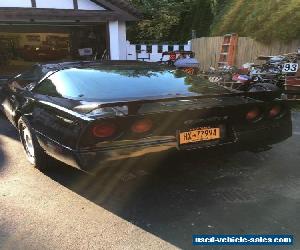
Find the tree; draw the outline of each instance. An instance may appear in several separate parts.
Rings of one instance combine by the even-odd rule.
[[[187,35],[182,36],[180,26],[184,24],[183,19],[187,18],[194,4],[200,2],[206,2],[209,0],[130,0],[132,4],[142,11],[144,14],[144,19],[137,23],[129,24],[128,35],[130,41],[137,42],[153,40],[160,42],[171,40],[175,41],[182,40],[182,37],[187,37]],[[191,30],[189,27],[189,31],[186,31],[186,34],[190,34]]]
[[[191,39],[192,30],[195,30],[197,37],[209,36],[210,32],[210,28],[213,21],[214,16],[212,12],[211,0],[199,0],[191,3],[181,14],[178,24],[174,25],[169,36],[170,39],[182,42],[185,42]]]
[[[227,33],[237,33],[242,36],[248,36],[261,41],[269,42],[273,40],[280,40],[289,41],[300,37],[300,0],[257,0],[253,1],[237,0],[128,0],[144,13],[144,19],[129,25],[128,33],[128,37],[131,42],[138,42],[148,41],[149,43],[154,40],[161,43],[171,41],[184,43],[190,39],[192,30],[196,31],[197,37],[210,36],[221,36]]]

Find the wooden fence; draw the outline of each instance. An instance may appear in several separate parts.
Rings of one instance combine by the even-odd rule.
[[[261,61],[256,60],[257,56],[262,55],[268,56],[271,55],[277,55],[295,52],[300,48],[300,39],[288,43],[278,42],[278,41],[267,44],[265,44],[258,42],[253,39],[246,37],[240,37],[238,44],[238,49],[236,61],[236,65],[240,66],[248,62],[260,63]],[[197,58],[200,62],[202,70],[207,70],[210,66],[217,67],[218,62],[222,44],[223,40],[223,37],[206,37],[202,38],[192,39],[192,49],[195,53]]]

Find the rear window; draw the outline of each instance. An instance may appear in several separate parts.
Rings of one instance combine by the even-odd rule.
[[[159,97],[181,95],[188,95],[190,86],[187,83],[186,75],[176,75],[174,71],[170,70],[163,70],[161,71],[153,70],[121,69],[113,70],[93,69],[69,69],[60,71],[52,75],[41,83],[34,91],[38,93],[52,96],[76,99],[101,100],[122,100],[147,97]]]

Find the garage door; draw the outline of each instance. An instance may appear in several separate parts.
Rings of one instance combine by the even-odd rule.
[[[18,25],[8,26],[3,25],[0,30],[0,46],[1,64],[4,65],[10,64],[11,65],[26,65],[33,62],[39,62],[78,59],[87,59],[96,57],[100,58],[107,48],[107,44],[106,23],[100,24],[80,25],[77,26],[64,24],[56,25],[46,24],[40,25],[36,24],[32,25]],[[83,49],[88,48],[87,53],[79,53]]]

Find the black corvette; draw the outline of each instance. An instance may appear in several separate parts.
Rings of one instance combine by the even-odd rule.
[[[201,155],[200,149],[207,148],[235,147],[241,150],[265,146],[279,142],[291,136],[292,132],[291,112],[286,102],[276,98],[274,93],[262,92],[252,93],[232,92],[208,82],[198,76],[190,76],[180,71],[156,64],[129,62],[67,62],[52,64],[36,65],[30,70],[15,77],[7,82],[0,93],[0,104],[7,117],[18,130],[27,156],[30,162],[38,168],[46,166],[45,160],[50,156],[71,166],[87,171],[125,159],[144,156],[156,152],[162,153],[174,150],[194,150]]]

